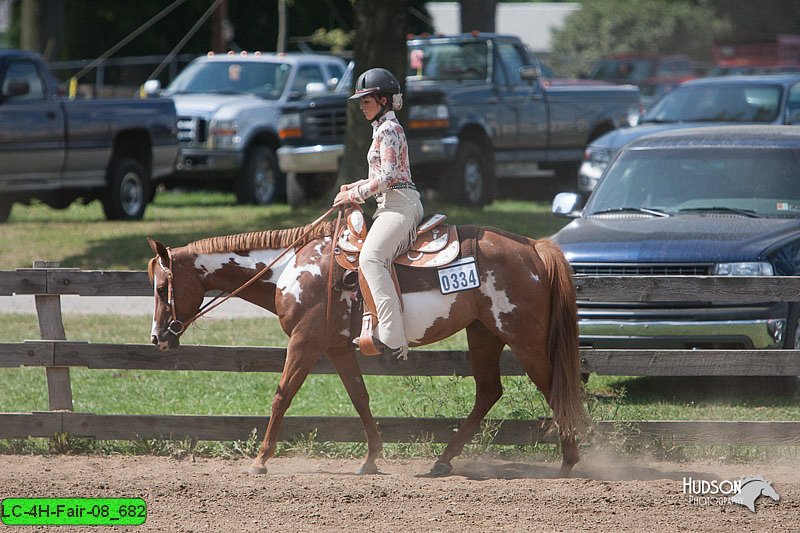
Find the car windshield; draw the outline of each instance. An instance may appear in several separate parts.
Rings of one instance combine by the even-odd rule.
[[[228,61],[200,61],[189,64],[181,73],[167,88],[166,94],[205,93],[242,94],[252,94],[266,99],[273,100],[280,98],[291,71],[291,64],[277,62],[251,61],[234,62]]]
[[[630,58],[626,59],[606,59],[598,61],[593,68],[589,76],[590,79],[634,83],[639,82],[653,75],[654,65],[654,61],[646,58]]]
[[[723,84],[719,85],[706,85],[680,86],[675,88],[658,101],[642,116],[640,123],[655,122],[687,122],[692,121],[709,122],[769,123],[776,120],[779,110],[782,90],[780,86],[772,85],[740,85]]]
[[[592,195],[584,211],[587,216],[645,209],[671,215],[721,213],[728,215],[775,217],[800,217],[800,150],[731,147],[723,148],[698,147],[694,148],[660,148],[624,150],[612,164]]]
[[[486,41],[478,42],[474,41],[458,42],[439,42],[434,41],[421,44],[409,45],[408,54],[408,65],[407,76],[414,79],[457,80],[486,80],[489,67],[489,49]]]

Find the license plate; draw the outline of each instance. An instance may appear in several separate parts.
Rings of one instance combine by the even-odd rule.
[[[446,294],[463,291],[480,287],[480,282],[476,262],[474,257],[467,257],[459,260],[445,267],[438,269],[438,273],[441,293]]]

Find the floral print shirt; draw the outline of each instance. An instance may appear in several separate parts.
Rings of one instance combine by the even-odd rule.
[[[373,130],[373,138],[367,157],[369,170],[367,179],[359,181],[356,186],[351,189],[353,193],[353,199],[360,202],[367,198],[384,192],[394,186],[404,184],[413,184],[411,177],[408,155],[408,145],[403,128],[400,124],[393,111],[388,111],[380,118],[372,122]]]

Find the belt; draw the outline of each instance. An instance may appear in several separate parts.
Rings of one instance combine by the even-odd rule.
[[[416,186],[412,183],[400,183],[389,187],[388,189],[392,190],[405,189],[411,189],[417,191]]]

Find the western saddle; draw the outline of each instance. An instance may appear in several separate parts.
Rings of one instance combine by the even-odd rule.
[[[364,304],[360,334],[356,343],[363,355],[369,356],[380,355],[380,351],[374,344],[373,335],[377,322],[376,306],[369,288],[359,268],[359,255],[368,231],[364,214],[360,207],[348,208],[345,214],[346,223],[335,238],[334,253],[336,262],[346,270],[345,279],[357,273],[358,283]],[[424,218],[417,228],[416,239],[411,246],[394,260],[391,271],[392,278],[402,307],[402,295],[394,265],[401,265],[409,267],[430,268],[444,266],[454,261],[460,253],[460,244],[456,226],[445,224],[446,216],[442,214],[435,214]],[[354,280],[350,285],[355,286]]]

